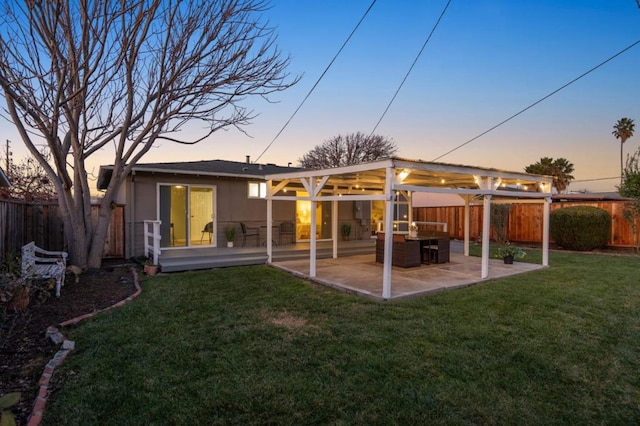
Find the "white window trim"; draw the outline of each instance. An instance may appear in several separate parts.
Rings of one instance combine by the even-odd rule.
[[[250,181],[248,182],[247,191],[247,195],[249,199],[266,199],[267,193],[267,187],[266,182],[260,181]],[[258,196],[252,195],[252,186],[254,186],[255,185],[259,186],[258,187]]]

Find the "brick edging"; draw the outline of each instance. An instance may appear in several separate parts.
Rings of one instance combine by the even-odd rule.
[[[49,383],[56,367],[62,364],[67,355],[74,349],[74,342],[67,340],[62,333],[60,333],[56,327],[49,327],[47,330],[47,335],[54,335],[56,340],[62,342],[62,347],[46,365],[38,383],[38,392],[30,415],[27,422],[27,426],[38,426],[41,422],[47,400]],[[81,321],[112,309],[118,307],[122,306],[139,296],[142,290],[138,281],[138,274],[135,268],[131,267],[132,273],[136,290],[132,295],[106,308],[102,309],[59,323],[60,327],[77,324]]]

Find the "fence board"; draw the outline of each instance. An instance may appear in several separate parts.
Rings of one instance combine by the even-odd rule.
[[[510,209],[508,232],[509,241],[520,242],[530,242],[539,243],[542,239],[543,204],[521,204],[513,203]],[[555,202],[551,204],[551,210],[573,206],[594,206],[608,211],[612,215],[611,232],[611,237],[607,245],[614,247],[631,247],[635,244],[632,229],[624,217],[625,201],[599,201],[597,202]],[[464,206],[453,206],[449,207],[414,207],[414,217],[418,221],[436,221],[447,222],[450,235],[455,239],[464,239]],[[482,227],[482,206],[475,205],[470,207],[470,239],[477,239],[481,233]]]
[[[29,242],[34,241],[40,247],[50,250],[64,250],[66,245],[64,235],[64,226],[57,204],[39,203],[28,203],[16,200],[0,200],[0,260],[4,259],[5,255],[9,253],[19,253],[22,246]],[[123,258],[125,251],[125,229],[124,205],[114,205],[105,243],[104,257]],[[100,206],[92,204],[92,219],[97,220]]]

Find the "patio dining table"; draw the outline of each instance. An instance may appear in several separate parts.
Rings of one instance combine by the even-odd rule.
[[[448,235],[444,236],[434,235],[430,236],[404,237],[408,241],[419,241],[420,255],[421,263],[436,263],[434,264],[447,263],[450,261],[450,239]]]

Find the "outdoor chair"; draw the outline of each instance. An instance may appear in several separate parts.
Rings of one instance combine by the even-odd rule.
[[[296,239],[295,231],[295,227],[293,223],[291,222],[282,222],[279,226],[279,244],[282,244],[283,238],[284,237],[290,237],[292,243],[295,243]]]
[[[22,277],[24,280],[35,279],[46,279],[51,278],[55,279],[55,291],[56,297],[59,297],[61,288],[64,284],[67,258],[68,254],[63,251],[49,251],[39,248],[33,241],[22,247]]]
[[[242,247],[244,247],[246,242],[247,237],[255,237],[256,241],[256,246],[259,246],[260,230],[260,228],[256,227],[248,227],[245,223],[241,222],[240,224],[243,236],[242,245]]]
[[[209,242],[210,244],[212,240],[213,228],[213,222],[210,222],[206,224],[202,232],[201,237],[201,244],[205,233],[208,233],[209,235]]]

